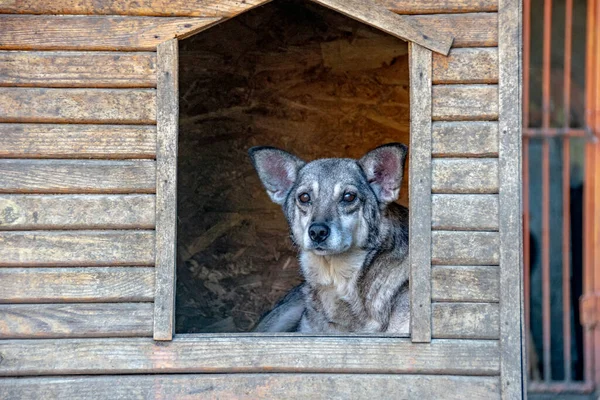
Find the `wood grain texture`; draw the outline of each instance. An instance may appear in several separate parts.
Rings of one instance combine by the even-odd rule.
[[[432,300],[439,302],[499,302],[499,270],[497,266],[436,266],[432,268]]]
[[[132,53],[96,52],[66,52],[0,51],[0,86],[61,87],[75,87],[98,88],[131,87],[150,88],[156,86],[156,54],[149,52]]]
[[[0,339],[31,338],[65,338],[88,337],[143,337],[152,336],[152,323],[153,305],[149,303],[85,303],[81,304],[20,304],[0,305]]]
[[[175,287],[177,256],[176,236],[177,232],[177,168],[179,113],[178,69],[178,41],[174,39],[158,46],[157,53],[158,64],[157,81],[157,170],[156,185],[157,189],[156,200],[156,288],[154,318],[154,340],[171,340],[175,330]]]
[[[97,229],[154,229],[155,223],[155,195],[0,195],[0,230]]]
[[[432,190],[434,193],[457,194],[471,194],[498,193],[498,159],[443,159],[433,159],[432,164]]]
[[[503,399],[518,399],[527,397],[525,367],[525,343],[523,293],[522,281],[523,253],[522,204],[521,130],[522,124],[522,73],[521,69],[522,57],[521,51],[522,39],[522,3],[517,0],[499,0],[499,29],[501,36],[499,47],[499,59],[500,63],[499,76],[499,178],[500,184],[499,195],[500,229],[500,281],[501,363],[501,390]]]
[[[409,237],[411,273],[410,277],[411,303],[411,339],[415,342],[429,342],[431,338],[431,294],[430,290],[431,246],[431,185],[431,90],[432,52],[420,46],[411,43],[410,48],[410,95],[412,100],[410,109],[411,117],[410,156],[409,185],[411,189],[410,198],[410,226]]]
[[[496,13],[467,13],[463,14],[447,14],[417,15],[410,17],[421,24],[441,33],[446,33],[454,37],[453,48],[462,47],[494,47],[498,45],[498,17]]]
[[[495,303],[432,303],[433,327],[433,338],[488,339],[499,339],[499,304]]]
[[[470,121],[452,122],[435,121],[432,127],[432,148],[433,156],[438,157],[446,156],[453,157],[497,157],[498,153],[498,126],[497,122],[474,122]]]
[[[401,14],[426,14],[449,13],[488,12],[496,11],[498,7],[497,0],[446,0],[442,1],[436,0],[416,0],[412,1],[394,0],[372,0],[376,3],[394,12]]]
[[[437,120],[453,121],[458,120],[496,120],[498,117],[498,89],[497,85],[434,85],[432,91],[432,119]]]
[[[497,48],[457,48],[451,50],[447,57],[439,54],[434,54],[433,59],[433,84],[448,84],[467,83],[474,84],[481,83],[490,84],[498,82],[498,53]]]
[[[173,17],[177,16],[188,17],[218,17],[229,18],[257,6],[268,2],[269,0],[164,0],[127,1],[119,0],[98,1],[92,0],[66,0],[62,1],[48,0],[38,0],[34,2],[23,0],[12,0],[0,4],[0,13],[33,14],[50,14],[67,15],[71,14],[92,15],[117,15]]]
[[[154,158],[156,153],[156,127],[152,125],[104,125],[40,124],[0,124],[0,157],[5,158],[82,158],[123,159]]]
[[[0,160],[0,193],[155,193],[155,162],[148,160],[131,161],[43,160],[5,160]]]
[[[341,13],[349,17],[376,28],[401,39],[415,43],[428,49],[445,55],[448,54],[453,41],[453,36],[447,32],[442,32],[427,24],[420,24],[410,17],[395,14],[389,11],[385,7],[380,7],[373,3],[368,3],[361,0],[311,0],[316,3]]]
[[[432,263],[438,265],[499,265],[499,236],[498,232],[466,232],[444,231],[434,231],[432,234]]]
[[[48,266],[85,266],[154,265],[154,231],[116,231],[6,231],[0,232],[0,266],[25,267]]]
[[[90,268],[0,268],[0,303],[47,303],[80,302],[145,302],[152,301],[154,296],[154,267],[92,267]],[[92,362],[89,368],[93,368]]]
[[[155,89],[56,89],[34,88],[0,88],[0,122],[67,123],[103,123],[126,124],[154,124],[156,120]]]
[[[432,197],[432,228],[435,230],[476,230],[491,231],[498,230],[499,221],[498,206],[498,195],[462,195],[434,194]]]
[[[115,16],[76,16],[54,15],[15,15],[5,14],[0,16],[0,49],[5,50],[93,50],[154,51],[158,44],[176,37],[182,39],[203,30],[220,20],[220,18],[170,18]]]
[[[499,399],[499,377],[466,377],[435,375],[391,375],[375,374],[363,375],[341,374],[240,374],[230,375],[222,374],[200,375],[185,375],[139,375],[84,377],[54,377],[6,378],[0,379],[0,391],[10,398],[48,398],[78,400],[90,399],[107,400],[126,398],[153,399],[197,398],[208,399],[241,399],[245,400],[261,398],[286,399],[292,400],[345,398],[370,400],[376,398],[389,398],[391,393],[397,399],[412,398],[462,400],[467,392],[470,399],[479,400]]]
[[[366,373],[406,373],[464,375],[497,375],[499,366],[499,351],[498,340],[434,340],[429,344],[411,343],[410,339],[363,337],[310,337],[302,335],[266,337],[247,337],[239,335],[229,337],[184,335],[167,342],[155,342],[152,338],[86,339],[54,339],[0,340],[0,353],[4,357],[0,367],[0,376],[88,374],[167,373],[224,373],[275,372]]]

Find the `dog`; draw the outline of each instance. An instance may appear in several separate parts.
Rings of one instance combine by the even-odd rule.
[[[249,155],[263,185],[272,201],[281,205],[289,225],[291,239],[299,250],[299,259],[304,282],[290,291],[254,328],[254,332],[349,333],[380,333],[409,334],[410,301],[408,292],[409,274],[408,245],[408,210],[395,202],[399,196],[407,147],[400,143],[391,143],[376,148],[357,160],[345,158],[318,159],[308,163],[283,150],[272,147],[254,147],[249,150]]]

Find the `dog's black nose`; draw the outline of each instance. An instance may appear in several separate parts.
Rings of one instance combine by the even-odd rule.
[[[312,240],[317,243],[321,243],[325,241],[328,237],[330,233],[330,229],[326,224],[320,223],[313,223],[309,228],[309,235]]]

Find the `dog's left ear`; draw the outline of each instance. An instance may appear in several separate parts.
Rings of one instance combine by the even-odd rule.
[[[369,152],[358,161],[359,164],[365,173],[371,187],[380,203],[388,204],[398,199],[403,175],[404,164],[407,152],[407,146],[400,143],[390,143],[379,147]]]

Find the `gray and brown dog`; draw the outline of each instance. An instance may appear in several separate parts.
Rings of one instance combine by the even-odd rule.
[[[382,332],[400,334],[409,332],[408,261],[408,210],[395,203],[399,195],[407,149],[402,143],[392,143],[374,149],[359,160],[339,158],[317,160],[307,163],[282,150],[270,147],[253,147],[249,152],[260,179],[271,199],[282,207],[289,224],[292,239],[300,251],[299,259],[305,282],[292,290],[259,323],[254,330],[260,332],[338,333],[350,332],[373,333]]]

